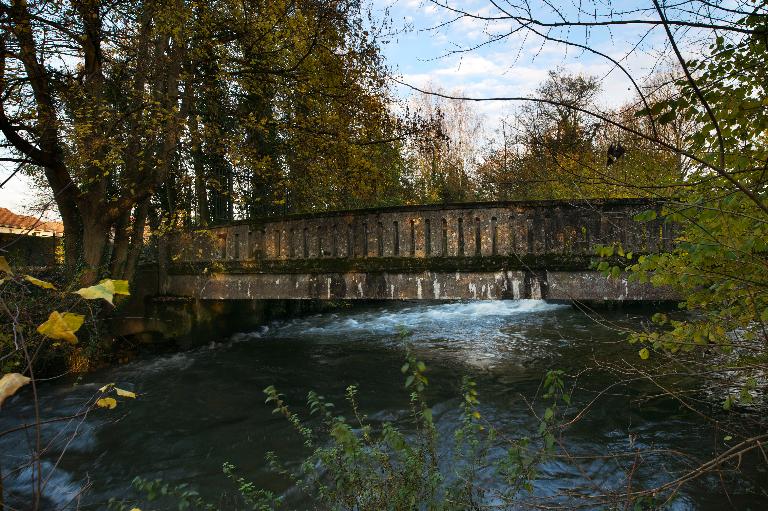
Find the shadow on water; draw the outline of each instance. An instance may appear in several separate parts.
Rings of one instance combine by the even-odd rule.
[[[89,509],[102,509],[108,497],[127,495],[133,476],[191,483],[205,495],[215,496],[228,485],[221,471],[222,462],[231,462],[259,486],[290,493],[285,482],[265,469],[264,454],[273,450],[283,459],[297,463],[305,453],[300,440],[264,401],[263,388],[273,384],[300,410],[309,390],[316,390],[341,406],[346,385],[358,383],[361,407],[375,421],[399,421],[403,426],[408,400],[399,369],[406,353],[400,330],[406,329],[413,354],[427,363],[430,380],[429,396],[441,435],[448,439],[459,423],[458,406],[461,378],[466,373],[477,381],[484,416],[504,432],[515,435],[534,430],[538,423],[526,404],[536,394],[545,371],[556,367],[574,373],[599,361],[637,355],[623,340],[619,328],[640,326],[649,314],[624,310],[603,313],[606,323],[601,324],[568,306],[527,300],[456,303],[397,303],[281,321],[192,351],[144,359],[86,376],[83,382],[59,381],[41,386],[43,417],[73,413],[101,386],[112,381],[141,395],[111,412],[95,411],[84,422],[45,426],[44,438],[59,446],[78,429],[47,489],[54,509],[74,498],[85,483],[92,487],[82,500]],[[591,412],[567,431],[565,438],[570,456],[622,453],[648,448],[677,450],[708,459],[715,446],[710,426],[671,400],[635,401],[646,389],[631,383],[605,395]],[[609,458],[572,463],[547,462],[535,489],[541,496],[588,483],[585,474],[596,484],[615,489],[623,484],[632,458]],[[680,457],[650,454],[634,476],[635,485],[656,485],[672,479],[670,474],[686,467]],[[685,488],[674,509],[722,509],[725,501],[720,488],[708,479]],[[6,474],[30,452],[31,435],[19,433],[0,438],[0,463]],[[579,380],[575,406],[590,400],[595,392],[615,382],[615,377],[599,372],[586,372]],[[0,416],[0,431],[33,417],[32,405],[21,397],[9,401]],[[6,476],[5,487],[11,499],[23,500],[29,478],[28,469]],[[737,508],[763,508],[754,489],[744,486],[732,495]],[[57,462],[56,448],[44,460],[48,469]]]

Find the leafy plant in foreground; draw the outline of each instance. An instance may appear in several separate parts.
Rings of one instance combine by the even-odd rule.
[[[425,393],[428,383],[425,364],[409,354],[401,371],[406,375],[405,386],[409,391],[408,433],[389,421],[375,427],[359,410],[356,385],[347,388],[346,399],[352,414],[351,419],[335,414],[333,405],[312,391],[307,400],[311,413],[320,416],[320,424],[316,426],[304,421],[290,409],[280,393],[272,385],[265,390],[267,402],[275,405],[274,413],[281,414],[290,422],[312,451],[297,471],[287,470],[278,463],[274,455],[270,456],[272,464],[319,504],[330,509],[349,510],[415,509],[448,510],[478,509],[492,499],[511,506],[523,493],[532,491],[538,466],[554,454],[558,404],[569,402],[561,371],[550,371],[544,379],[545,397],[551,403],[545,408],[535,437],[506,438],[481,415],[476,384],[468,378],[463,380],[460,426],[454,434],[451,449],[440,450],[440,439]],[[492,489],[487,486],[489,468],[495,473],[492,477],[503,489]],[[504,455],[491,457],[490,449],[503,449]]]
[[[647,222],[660,218],[680,232],[671,252],[647,254],[625,262],[632,279],[674,289],[681,298],[680,307],[687,313],[678,317],[657,313],[653,319],[657,327],[630,335],[630,342],[642,344],[640,358],[649,359],[654,350],[687,365],[686,372],[701,374],[711,387],[714,373],[720,380],[716,386],[725,409],[730,409],[736,403],[751,404],[759,394],[758,382],[765,382],[768,340],[768,187],[766,168],[768,157],[768,75],[765,60],[768,55],[768,18],[758,10],[738,21],[741,27],[753,32],[735,40],[717,36],[704,59],[681,63],[687,75],[677,83],[681,94],[653,106],[662,124],[676,118],[688,120],[701,127],[688,137],[682,150],[694,166],[677,198],[668,200],[660,210],[650,210],[637,215],[636,221]],[[621,270],[603,261],[601,269],[616,276]],[[637,112],[637,116],[649,115],[647,109]]]
[[[425,395],[429,383],[426,365],[409,354],[402,368],[409,399],[407,423],[401,426],[389,422],[374,424],[360,411],[357,385],[347,387],[345,397],[350,413],[348,418],[335,413],[335,405],[316,392],[308,392],[307,403],[311,417],[306,419],[291,409],[280,392],[273,385],[265,388],[266,402],[274,406],[273,413],[283,416],[297,433],[309,453],[296,468],[288,468],[273,451],[267,454],[267,463],[275,473],[285,477],[318,509],[369,511],[419,509],[439,511],[454,511],[486,508],[492,500],[495,508],[515,508],[521,497],[532,492],[539,465],[554,456],[561,404],[570,404],[570,397],[565,388],[563,371],[549,371],[543,381],[543,398],[547,400],[535,434],[512,439],[506,437],[482,417],[475,383],[467,377],[463,379],[460,405],[460,425],[451,438],[440,438],[431,410]],[[257,486],[236,473],[236,466],[224,462],[223,472],[236,488],[236,499],[214,505],[185,484],[173,485],[161,480],[134,479],[133,486],[148,502],[183,510],[246,509],[260,511],[287,508],[284,498]],[[134,510],[132,501],[111,499],[109,508],[118,511]],[[489,477],[500,489],[488,488]],[[446,440],[451,446],[444,449]]]
[[[39,389],[41,358],[51,353],[78,355],[79,333],[88,316],[91,320],[93,315],[74,312],[77,306],[92,313],[90,301],[113,303],[114,295],[129,295],[128,281],[105,279],[97,284],[74,291],[59,289],[53,283],[28,275],[17,274],[4,257],[0,257],[0,314],[3,319],[0,323],[0,405],[27,385],[31,387],[34,419],[30,425],[21,417],[17,426],[2,432],[0,436],[28,434],[35,441],[28,459],[23,458],[8,470],[0,465],[0,509],[15,507],[15,503],[6,505],[3,481],[5,475],[31,467],[30,492],[20,497],[28,500],[28,509],[35,511],[42,507],[47,485],[59,463],[49,469],[44,467],[42,460],[43,454],[52,452],[52,443],[44,445],[41,427],[43,423],[83,421],[91,411],[99,408],[111,410],[119,406],[116,397],[135,399],[136,393],[116,387],[113,382],[103,386],[89,399],[84,402],[79,412],[63,417],[43,417],[39,399]],[[62,458],[70,442],[66,442],[58,456]]]

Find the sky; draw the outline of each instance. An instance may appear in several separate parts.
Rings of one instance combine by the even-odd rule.
[[[633,98],[631,83],[615,66],[604,58],[582,50],[553,42],[545,42],[526,29],[506,36],[516,25],[507,19],[487,21],[469,17],[458,18],[452,7],[483,16],[497,17],[502,13],[488,0],[440,0],[444,5],[427,0],[372,0],[371,7],[379,20],[386,10],[392,22],[382,51],[395,76],[404,83],[420,88],[429,87],[470,97],[524,96],[532,94],[550,70],[560,69],[597,76],[602,83],[601,105],[606,108],[620,105]],[[637,78],[643,78],[658,69],[659,56],[667,53],[665,33],[658,28],[649,31],[648,26],[636,25],[609,29],[604,27],[581,30],[554,29],[548,35],[583,43],[618,60]],[[652,17],[656,13],[649,11],[622,13],[653,5],[650,1],[632,0],[529,0],[535,16],[556,21],[561,16],[567,19],[588,19],[593,12],[638,18]],[[17,176],[0,190],[0,206],[26,214],[36,201],[28,179]],[[517,104],[508,102],[471,103],[484,120],[486,132],[490,135],[499,127],[502,118],[513,114]],[[395,83],[392,92],[405,98],[414,91]],[[0,161],[0,183],[9,175],[13,167]],[[519,0],[499,0],[497,4],[506,9]],[[686,51],[696,53],[696,48],[688,46]]]
[[[379,10],[388,8],[397,28],[409,25],[411,29],[399,34],[383,48],[388,62],[406,83],[422,88],[427,85],[471,97],[502,97],[531,95],[550,70],[561,69],[571,73],[580,73],[597,76],[602,82],[601,104],[605,107],[617,106],[633,99],[633,87],[627,77],[605,58],[579,49],[548,41],[526,30],[504,37],[516,24],[507,20],[486,21],[464,17],[450,23],[458,15],[449,8],[455,7],[471,13],[494,17],[503,14],[488,0],[465,0],[449,2],[447,8],[428,0],[376,0]],[[548,34],[553,37],[583,43],[619,61],[637,78],[644,78],[659,68],[659,55],[666,53],[666,37],[661,29],[650,30],[647,26],[615,28],[594,28],[589,31],[555,29]],[[589,19],[583,11],[633,10],[638,7],[651,6],[651,2],[629,0],[614,2],[581,0],[552,2],[566,19]],[[515,103],[494,102],[477,104],[489,127],[497,126],[502,116],[514,113]],[[534,14],[553,21],[558,16],[543,2],[532,1],[530,5],[543,7]],[[654,13],[646,11],[626,15],[633,18],[645,18]],[[399,86],[398,94],[407,94],[407,88]],[[496,2],[504,9],[506,2]]]

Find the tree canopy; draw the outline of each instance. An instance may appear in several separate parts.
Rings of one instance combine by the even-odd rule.
[[[130,279],[145,239],[145,225],[207,223],[231,220],[238,211],[248,215],[345,207],[399,199],[404,190],[399,179],[398,148],[405,125],[389,111],[390,98],[376,35],[363,29],[364,11],[358,1],[210,2],[104,1],[38,2],[16,1],[0,5],[3,28],[0,52],[0,128],[13,155],[32,175],[43,176],[66,226],[65,252],[69,266],[83,265],[83,282],[93,282],[101,272]]]

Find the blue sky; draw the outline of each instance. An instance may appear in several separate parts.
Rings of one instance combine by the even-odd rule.
[[[632,99],[631,83],[611,63],[598,56],[553,42],[543,42],[541,38],[523,30],[493,43],[481,45],[491,38],[508,32],[515,24],[505,19],[491,22],[466,18],[445,24],[457,16],[449,10],[427,0],[371,0],[375,13],[388,8],[396,35],[382,48],[389,64],[404,82],[420,87],[429,86],[476,97],[529,95],[551,69],[562,68],[570,72],[591,74],[601,78],[603,90],[600,101],[604,107],[616,106]],[[643,78],[658,69],[659,56],[667,53],[663,31],[658,28],[649,31],[647,26],[636,25],[630,27],[624,26],[610,30],[604,27],[566,32],[560,28],[550,32],[551,36],[581,42],[588,41],[590,46],[622,62],[636,78]],[[626,16],[634,18],[655,17],[655,13],[649,10],[634,12],[638,8],[652,7],[651,1],[631,0],[550,0],[529,0],[534,16],[557,20],[556,10],[567,19],[589,19],[589,13],[607,14],[630,10]],[[0,205],[22,213],[36,202],[28,180],[16,177],[0,191]],[[513,115],[516,105],[511,103],[485,102],[472,105],[484,119],[487,133],[492,133],[504,116]],[[474,13],[495,16],[501,14],[489,0],[439,0],[451,6]],[[0,163],[0,181],[7,177],[12,167]],[[405,98],[411,91],[403,86],[394,86],[395,93]],[[510,4],[501,0],[497,3],[506,9]],[[689,52],[695,53],[696,48],[688,46]],[[520,0],[506,0],[512,4]]]
[[[490,39],[508,32],[516,25],[508,20],[486,21],[466,18],[444,25],[457,16],[454,12],[427,0],[375,0],[379,10],[388,6],[396,27],[411,24],[411,30],[400,35],[383,48],[388,61],[405,82],[421,87],[427,85],[476,97],[529,95],[542,82],[549,70],[562,68],[569,72],[595,75],[602,79],[601,103],[606,107],[619,105],[632,98],[631,82],[611,63],[599,56],[554,42],[546,42],[538,36],[524,30],[495,42],[481,45]],[[588,34],[583,30],[567,31],[560,29],[550,32],[550,36],[584,43],[622,62],[635,77],[642,78],[658,68],[659,55],[665,52],[666,39],[661,29],[649,30],[648,26],[591,29]],[[630,1],[608,2],[600,0],[596,1],[552,2],[568,20],[579,18],[579,4],[584,11],[610,12],[652,6],[650,2]],[[450,2],[450,6],[488,16],[503,15],[489,0],[463,0]],[[500,103],[479,105],[489,125],[497,124],[501,114],[513,111],[515,105]],[[530,6],[540,8],[534,13],[547,19],[555,19],[557,15],[542,2],[533,1]],[[650,17],[653,13],[647,11],[628,14],[632,18]],[[407,94],[407,90],[400,86],[398,94]],[[498,2],[503,7],[507,4]]]

